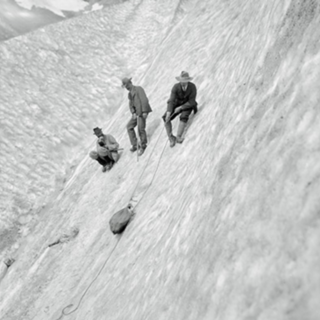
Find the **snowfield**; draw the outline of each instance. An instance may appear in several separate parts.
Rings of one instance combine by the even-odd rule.
[[[0,43],[1,68],[0,79],[0,163],[1,169],[0,258],[14,257],[15,261],[0,281],[0,318],[8,320],[56,320],[60,319],[81,320],[250,320],[319,319],[320,309],[320,224],[320,128],[319,123],[320,41],[320,8],[316,1],[270,0],[227,1],[193,0],[132,0],[46,27],[29,34]],[[182,69],[189,72],[198,88],[199,111],[193,118],[183,143],[170,149],[161,118],[172,87]],[[120,79],[125,76],[133,77],[133,83],[145,88],[153,110],[147,121],[149,144],[144,155],[138,160],[131,152],[125,126],[130,117],[126,91],[122,89]],[[107,174],[87,155],[96,145],[92,130],[96,125],[115,136],[123,149],[120,160]],[[135,217],[121,236],[114,236],[109,229],[109,221],[113,214],[131,202],[136,204]],[[51,247],[47,246],[76,227],[80,234],[69,241]]]

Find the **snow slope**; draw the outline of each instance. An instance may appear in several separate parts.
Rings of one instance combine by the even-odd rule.
[[[222,1],[134,0],[48,27],[38,32],[2,43],[0,49],[4,71],[0,74],[1,144],[0,148],[2,200],[1,221],[5,231],[19,226],[22,237],[15,246],[6,246],[3,251],[17,259],[0,284],[0,319],[78,319],[84,320],[151,319],[228,319],[319,319],[320,278],[319,271],[319,194],[320,158],[319,95],[318,84],[320,79],[319,6],[315,1]],[[199,113],[195,116],[182,145],[169,149],[160,118],[166,107],[166,101],[176,77],[183,70],[189,71],[198,87]],[[154,111],[148,121],[149,148],[139,161],[130,153],[125,127],[129,117],[126,94],[119,86],[121,77],[128,75],[145,88]],[[115,135],[125,149],[118,164],[106,175],[87,155],[94,145],[92,129],[96,124]],[[126,206],[132,196],[137,205],[135,218],[121,237],[112,235],[107,224],[113,213]],[[73,241],[49,248],[48,244],[73,227],[79,227],[80,233]]]
[[[0,3],[0,42],[26,33],[41,27],[42,26],[57,22],[62,20],[63,18],[58,16],[48,10],[39,8],[33,8],[30,10],[24,8],[20,6],[13,0],[2,0]]]
[[[4,41],[11,38],[28,33],[47,25],[52,24],[57,22],[93,11],[102,9],[104,7],[125,1],[125,0],[62,0],[1,0],[0,5],[0,41]]]
[[[16,1],[20,6],[30,10],[34,7],[39,7],[44,8],[55,13],[56,14],[61,16],[64,17],[64,15],[63,11],[79,11],[84,10],[87,5],[86,1],[78,0],[66,0],[68,1],[58,0],[53,1],[51,0],[16,0]]]

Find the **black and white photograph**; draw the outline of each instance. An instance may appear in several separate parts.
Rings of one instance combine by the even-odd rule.
[[[0,320],[320,320],[320,1],[314,0],[0,0]]]

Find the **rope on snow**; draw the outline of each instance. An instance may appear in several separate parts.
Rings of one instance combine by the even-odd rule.
[[[60,320],[64,317],[62,316],[67,316],[73,313],[78,310],[83,299],[89,290],[92,285],[96,280],[99,276],[105,267],[119,243],[121,239],[121,235],[118,239],[118,240],[109,255],[96,275],[81,296],[79,301],[76,307],[72,310],[68,312],[67,309],[68,309],[74,306],[74,304],[70,304],[63,308],[60,317],[56,320]],[[155,170],[152,177],[151,181],[139,200],[134,207],[131,203],[133,209],[137,207],[149,189],[152,184],[159,167],[162,157],[168,141],[166,141],[166,142],[161,153]],[[132,193],[130,200],[131,201],[134,194],[145,171],[148,164],[161,136],[164,129],[164,127],[163,127],[154,146],[146,163],[144,167],[136,185]]]

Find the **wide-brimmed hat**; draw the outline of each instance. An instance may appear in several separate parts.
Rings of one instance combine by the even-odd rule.
[[[181,76],[176,77],[176,79],[180,82],[187,82],[193,79],[193,77],[190,77],[188,72],[182,71],[180,75]]]
[[[94,133],[92,133],[96,135],[102,133],[102,129],[98,127],[97,127],[93,129]]]
[[[127,83],[131,83],[132,81],[131,82],[132,78],[128,78],[126,77],[122,79],[122,88],[123,86],[124,88]]]

